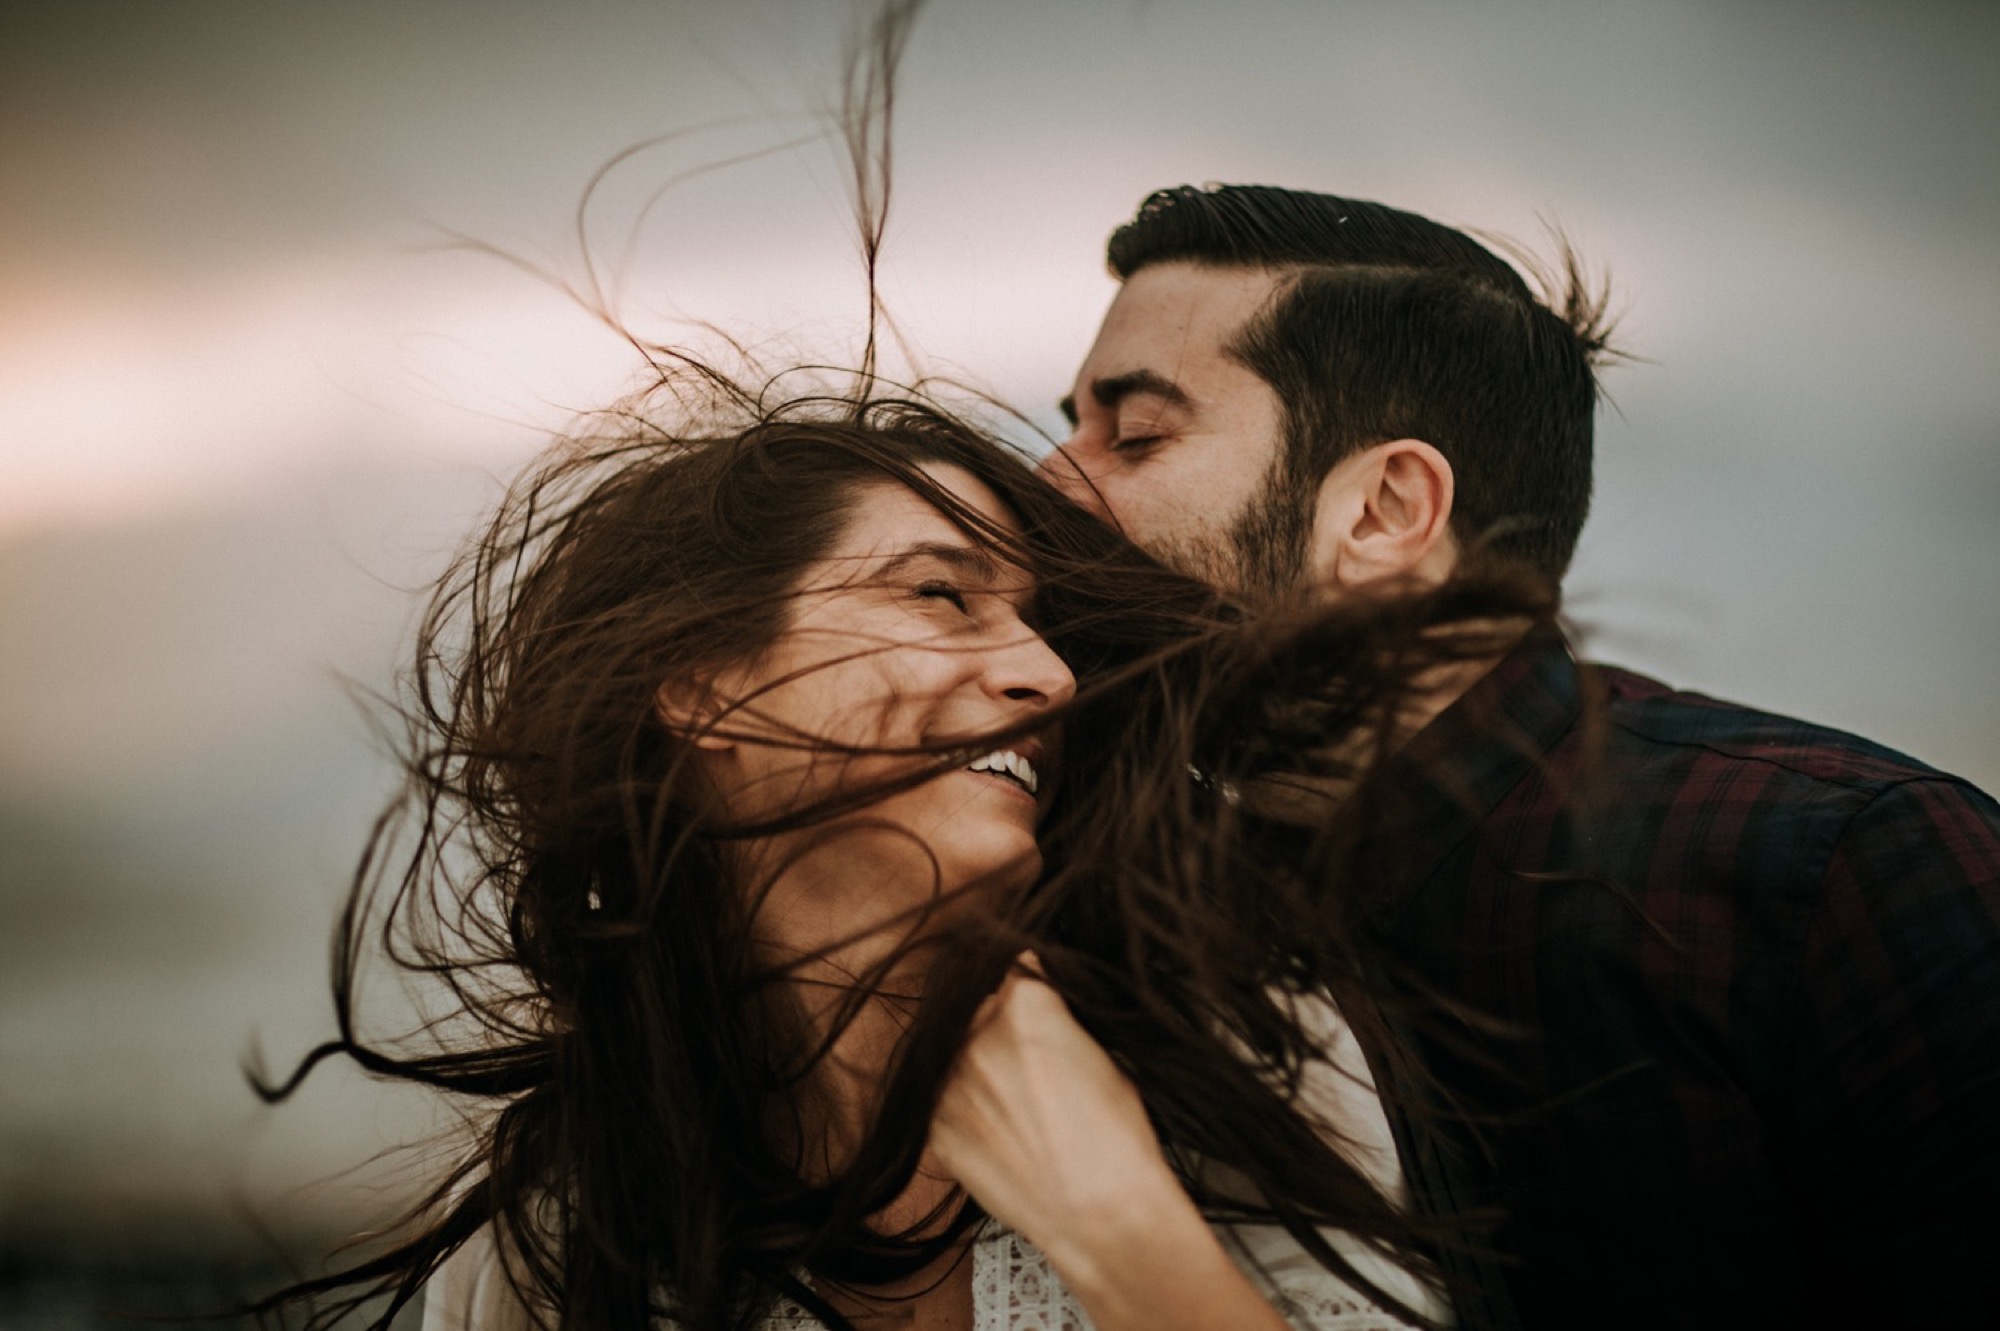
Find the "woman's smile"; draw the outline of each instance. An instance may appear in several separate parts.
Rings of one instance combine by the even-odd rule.
[[[1004,785],[1033,800],[1039,796],[1042,782],[1038,762],[1040,754],[1038,745],[1026,744],[1019,747],[998,749],[974,759],[964,770],[997,779]]]

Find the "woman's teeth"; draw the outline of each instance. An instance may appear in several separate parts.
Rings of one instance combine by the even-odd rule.
[[[977,772],[989,772],[1011,780],[1031,794],[1039,794],[1039,775],[1033,764],[1021,754],[1011,750],[998,750],[980,757],[967,764],[966,770]]]

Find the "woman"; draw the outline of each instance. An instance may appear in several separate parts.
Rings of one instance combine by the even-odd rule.
[[[655,400],[613,412],[610,437],[573,443],[528,477],[441,586],[420,637],[405,824],[380,827],[348,911],[335,973],[342,1038],[315,1052],[279,1096],[328,1054],[470,1099],[477,1137],[386,1252],[272,1300],[337,1292],[330,1316],[387,1293],[381,1325],[430,1278],[428,1326],[460,1327],[1033,1326],[1247,1327],[1320,1326],[1386,1328],[1436,1314],[1416,1246],[1429,1235],[1396,1208],[1393,1152],[1363,1064],[1328,1000],[1367,1021],[1342,911],[1296,883],[1249,880],[1214,732],[1245,720],[1215,703],[1273,657],[1216,650],[1233,617],[1203,589],[1159,568],[1038,483],[1010,454],[936,410],[907,403],[804,402],[770,413],[725,395],[699,410],[700,432],[663,427]],[[379,921],[393,959],[447,986],[448,1015],[401,1042],[362,1035],[351,999],[366,936]],[[1310,651],[1358,730],[1396,694],[1379,640],[1344,629]]]

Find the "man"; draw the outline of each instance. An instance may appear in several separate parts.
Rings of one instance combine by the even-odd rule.
[[[1423,867],[1395,885],[1392,942],[1433,992],[1498,1020],[1487,1058],[1423,1037],[1429,1068],[1466,1115],[1440,1158],[1408,1139],[1420,1202],[1440,1210],[1498,1207],[1497,1260],[1458,1292],[1467,1324],[1546,1326],[1944,1326],[2000,1323],[2000,809],[1974,787],[1861,739],[1676,691],[1625,671],[1578,665],[1560,640],[1535,635],[1476,679],[1404,749],[1411,815],[1401,834]],[[1044,466],[1051,479],[1166,560],[1252,597],[1389,598],[1471,571],[1509,569],[1559,583],[1589,504],[1595,361],[1606,352],[1601,303],[1585,297],[1572,262],[1553,310],[1510,266],[1458,231],[1376,204],[1253,186],[1157,193],[1109,243],[1120,288],[1066,404],[1075,433]]]

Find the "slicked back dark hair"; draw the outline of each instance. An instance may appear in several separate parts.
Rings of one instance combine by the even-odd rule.
[[[1454,470],[1453,528],[1468,563],[1504,563],[1559,581],[1571,560],[1589,506],[1596,385],[1594,366],[1609,353],[1605,294],[1589,289],[1574,253],[1564,244],[1555,267],[1545,272],[1521,254],[1537,281],[1532,285],[1504,258],[1463,232],[1382,204],[1267,186],[1180,186],[1154,193],[1108,243],[1108,262],[1120,281],[1147,267],[1177,262],[1224,268],[1267,268],[1290,274],[1279,298],[1240,332],[1228,350],[1273,387],[1286,412],[1286,444],[1275,483],[1297,505],[1311,504],[1319,481],[1346,456],[1387,440],[1413,436],[1437,446]]]

